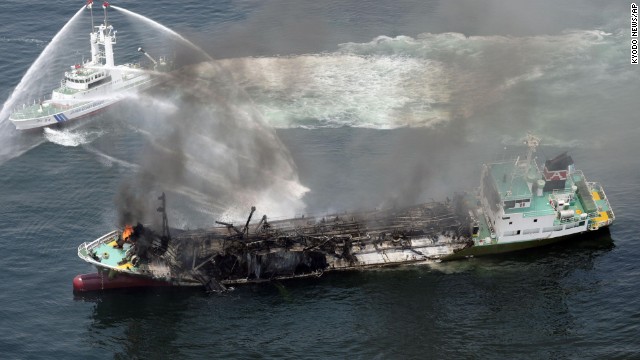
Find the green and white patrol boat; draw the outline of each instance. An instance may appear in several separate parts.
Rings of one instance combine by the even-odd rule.
[[[25,104],[11,113],[9,118],[18,130],[30,129],[62,123],[90,115],[125,98],[129,94],[149,88],[159,82],[158,76],[151,74],[155,71],[169,71],[170,65],[165,59],[155,60],[140,48],[138,49],[151,60],[153,66],[147,69],[142,67],[140,63],[129,63],[116,66],[114,60],[114,46],[116,42],[116,31],[107,21],[108,2],[103,2],[104,16],[104,22],[97,26],[93,26],[92,0],[88,0],[86,7],[91,12],[92,24],[92,30],[90,34],[91,60],[80,64],[73,65],[70,70],[64,73],[64,78],[61,82],[61,86],[53,91],[49,99],[35,101],[30,105]]]

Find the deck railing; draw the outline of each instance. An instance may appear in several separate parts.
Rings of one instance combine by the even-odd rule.
[[[95,260],[89,255],[90,251],[90,249],[94,248],[96,244],[98,244],[104,241],[105,239],[110,238],[116,234],[118,230],[114,230],[93,241],[88,243],[86,242],[82,243],[78,248],[78,256],[83,259],[88,260],[92,261],[90,262],[95,262]],[[85,254],[81,254],[83,249]]]
[[[612,220],[615,219],[615,215],[604,190],[600,183],[596,182],[587,182],[587,185],[591,192],[592,191],[597,191],[597,192],[602,194],[601,201],[602,199],[605,203],[607,207],[607,211],[609,211],[612,216],[611,215]]]

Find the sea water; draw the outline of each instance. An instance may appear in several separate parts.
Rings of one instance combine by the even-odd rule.
[[[216,60],[205,68],[222,76],[219,104],[210,111],[237,116],[231,134],[249,138],[241,148],[215,134],[185,132],[202,151],[193,151],[183,137],[172,138],[173,131],[193,124],[174,101],[197,87],[169,88],[118,104],[89,121],[40,132],[18,133],[6,119],[0,119],[0,228],[2,248],[0,280],[0,352],[3,358],[205,358],[632,358],[640,356],[637,337],[640,314],[636,205],[640,169],[637,118],[638,69],[629,63],[629,4],[590,5],[584,2],[440,2],[434,1],[170,2],[162,0],[151,4],[125,3],[116,4],[164,24],[202,48]],[[210,296],[197,289],[133,290],[74,296],[70,282],[76,274],[95,271],[76,256],[76,247],[113,229],[119,221],[115,200],[125,183],[157,165],[145,163],[156,154],[185,148],[187,183],[157,179],[168,193],[170,225],[185,228],[208,226],[218,219],[242,222],[254,200],[261,204],[256,212],[274,217],[351,210],[443,198],[478,184],[482,161],[506,158],[523,147],[520,139],[529,130],[543,139],[537,158],[538,163],[566,150],[589,180],[602,182],[617,217],[608,234],[527,252],[420,267],[325,275],[321,278],[237,287],[233,292]],[[10,0],[0,5],[1,99],[8,99],[29,67],[77,9],[60,0],[37,5]],[[109,18],[118,31],[117,62],[135,60],[136,39],[142,42],[148,29],[113,11]],[[191,67],[202,59],[173,43]],[[79,42],[79,55],[89,51],[86,43]],[[265,156],[258,149],[269,149],[278,156]],[[210,116],[225,125],[223,116]],[[153,44],[167,40],[160,34]]]

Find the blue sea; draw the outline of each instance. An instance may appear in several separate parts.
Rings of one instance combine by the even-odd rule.
[[[640,251],[635,203],[640,203],[640,135],[638,102],[640,67],[630,64],[630,10],[628,2],[568,1],[307,0],[149,1],[113,1],[107,20],[117,30],[116,63],[140,62],[139,45],[155,57],[172,57],[181,68],[158,88],[130,97],[91,118],[51,129],[18,132],[7,118],[10,111],[47,94],[59,84],[65,70],[88,59],[91,18],[82,1],[31,2],[4,0],[0,5],[0,239],[0,359],[180,359],[184,358],[391,359],[640,359]],[[170,226],[187,230],[212,225],[216,220],[243,223],[252,205],[271,219],[441,200],[479,185],[482,162],[508,158],[525,150],[522,141],[528,131],[543,140],[536,156],[538,164],[566,150],[589,180],[602,183],[617,217],[610,229],[581,239],[524,252],[424,266],[324,275],[319,278],[241,286],[227,293],[210,295],[199,289],[149,289],[73,294],[73,276],[96,271],[77,257],[77,247],[119,226],[126,212],[147,224],[158,223],[156,196],[166,191]],[[103,8],[97,1],[92,12],[96,23],[103,21]]]

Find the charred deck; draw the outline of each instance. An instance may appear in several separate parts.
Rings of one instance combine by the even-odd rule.
[[[321,275],[324,271],[347,270],[439,261],[471,245],[470,223],[458,197],[452,201],[427,203],[404,208],[269,221],[264,215],[258,223],[251,223],[255,207],[241,228],[229,223],[216,222],[221,226],[206,229],[186,231],[168,228],[163,197],[163,206],[159,209],[163,214],[163,231],[161,235],[139,224],[132,231],[121,264],[131,264],[128,269],[141,276],[167,280],[179,285],[203,285],[209,291],[224,291],[225,285]],[[123,245],[121,240],[114,245]]]

